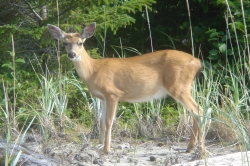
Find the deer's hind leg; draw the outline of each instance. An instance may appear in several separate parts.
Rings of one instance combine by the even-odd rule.
[[[192,114],[193,118],[193,123],[192,132],[190,137],[190,141],[187,148],[186,152],[191,152],[195,146],[196,145],[196,141],[198,141],[199,146],[197,147],[199,148],[203,151],[205,150],[204,139],[202,133],[202,128],[203,128],[199,123],[199,119],[202,120],[203,114],[203,110],[196,102],[193,98],[191,94],[190,88],[185,88],[187,89],[181,90],[180,88],[172,91],[172,94],[170,90],[170,95],[176,100],[179,102]]]
[[[184,96],[186,97],[181,98],[180,102],[182,103],[193,116],[193,126],[190,138],[190,141],[187,150],[187,152],[191,152],[195,146],[197,140],[200,146],[200,143],[203,148],[204,146],[204,139],[202,135],[202,128],[203,128],[200,123],[199,125],[199,120],[201,121],[203,116],[203,112],[202,108],[198,105],[192,97],[190,93]]]

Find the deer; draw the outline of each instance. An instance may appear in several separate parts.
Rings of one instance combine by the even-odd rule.
[[[63,42],[69,59],[73,62],[75,68],[79,76],[86,85],[90,94],[94,97],[100,99],[101,103],[100,128],[100,143],[103,144],[103,150],[105,154],[110,153],[111,135],[112,126],[119,100],[130,103],[139,102],[145,102],[170,96],[185,107],[190,112],[193,117],[193,125],[189,143],[186,152],[192,152],[198,140],[197,146],[203,151],[205,146],[203,137],[201,131],[202,126],[199,125],[199,120],[203,115],[203,110],[191,96],[192,85],[196,77],[202,71],[202,62],[190,54],[181,51],[173,50],[163,50],[136,56],[125,58],[110,58],[94,59],[90,57],[85,49],[83,44],[85,40],[93,36],[96,28],[96,23],[93,22],[83,28],[82,33],[66,33],[56,26],[48,24],[47,26],[53,38]]]

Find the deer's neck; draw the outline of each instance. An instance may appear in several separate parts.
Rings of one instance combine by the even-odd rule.
[[[93,67],[94,59],[91,58],[88,54],[85,49],[82,49],[81,52],[81,58],[79,60],[73,61],[75,67],[78,74],[81,79],[85,82],[90,78],[92,74],[94,69]]]

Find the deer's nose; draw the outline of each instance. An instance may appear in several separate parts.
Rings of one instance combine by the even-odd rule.
[[[70,59],[74,59],[76,56],[77,55],[73,52],[69,52],[68,55],[68,56]]]

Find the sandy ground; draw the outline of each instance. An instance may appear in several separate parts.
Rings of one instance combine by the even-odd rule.
[[[127,141],[113,138],[112,142],[112,150],[109,155],[105,155],[102,153],[101,146],[94,139],[87,143],[79,143],[59,141],[57,144],[53,144],[43,147],[36,142],[26,142],[26,144],[30,149],[34,150],[38,153],[46,155],[46,156],[60,161],[64,165],[89,166],[93,165],[96,166],[162,166],[195,166],[199,165],[218,166],[243,166],[248,165],[247,160],[246,153],[239,152],[239,148],[235,145],[223,147],[220,143],[213,141],[206,140],[207,154],[207,160],[192,161],[196,152],[190,153],[185,152],[188,142],[188,141],[177,142],[161,141],[151,140],[147,141],[137,140],[137,141],[129,139]],[[250,157],[250,153],[248,153],[248,157]]]
[[[246,161],[246,153],[235,153],[237,150],[237,148],[232,146],[228,147],[222,147],[217,144],[212,144],[206,149],[208,150],[207,155],[207,160],[198,160],[190,162],[195,156],[195,152],[191,153],[185,153],[187,144],[186,142],[174,143],[170,145],[163,145],[160,143],[149,141],[150,142],[143,143],[131,148],[131,150],[120,157],[115,158],[114,159],[115,155],[111,155],[111,157],[107,157],[103,165],[112,166],[114,165],[119,166],[127,166],[131,165],[144,166],[168,166],[172,165],[179,166],[189,166],[206,165],[205,162],[210,166],[225,165],[225,166],[230,165],[234,166],[247,165]],[[249,152],[248,157],[250,157]]]
[[[219,156],[208,158],[205,160],[201,160],[185,163],[173,165],[176,166],[198,166],[196,165],[203,166],[207,165],[210,166],[249,166],[250,164],[250,151],[246,152],[239,152],[225,155],[221,156]]]

